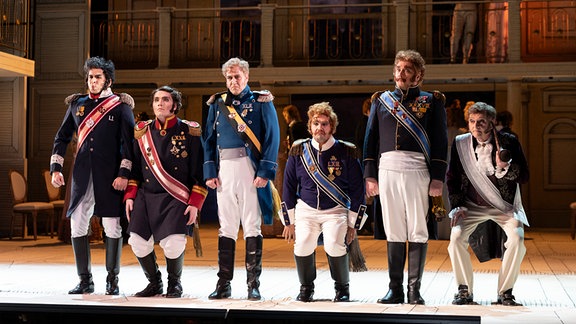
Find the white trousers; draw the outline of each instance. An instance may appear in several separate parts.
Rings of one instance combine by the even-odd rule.
[[[219,236],[230,238],[237,241],[239,228],[241,223],[243,231],[244,238],[261,236],[261,214],[258,201],[257,190],[253,183],[255,176],[255,171],[252,162],[249,157],[240,157],[232,159],[220,160],[220,166],[219,177],[221,185],[217,190],[218,211],[219,225],[220,223]]]
[[[429,205],[428,195],[430,179],[429,172],[425,170],[405,171],[387,170],[380,168],[378,181],[379,185],[379,195],[382,208],[382,215],[384,228],[388,242],[404,242],[425,243],[428,241],[427,216]]]
[[[70,219],[71,229],[71,237],[73,238],[87,236],[88,234],[90,224],[90,220],[93,215],[95,201],[92,175],[90,175],[87,189],[78,205],[71,215]],[[122,228],[120,222],[120,217],[102,217],[102,225],[105,231],[106,237],[114,239],[121,238],[122,236]]]
[[[163,239],[159,243],[160,247],[163,249],[165,257],[169,259],[176,259],[185,251],[187,240],[185,234],[172,234]],[[148,241],[144,239],[136,233],[130,232],[130,237],[128,242],[131,246],[132,250],[136,257],[142,258],[150,254],[154,249],[154,242],[155,244],[153,234]]]
[[[325,210],[318,210],[311,207],[301,200],[298,200],[295,209],[295,236],[294,255],[303,257],[311,255],[316,249],[320,233],[323,233],[324,250],[330,257],[340,257],[347,253],[345,241],[348,226],[347,221],[348,210],[340,206]]]
[[[498,281],[498,294],[501,294],[507,290],[513,288],[519,274],[521,263],[526,252],[526,248],[524,244],[524,233],[523,224],[514,218],[503,213],[497,209],[489,207],[484,207],[469,203],[465,206],[468,208],[467,217],[460,220],[458,224],[452,228],[448,250],[451,260],[456,281],[458,285],[467,285],[470,293],[473,293],[473,270],[468,249],[469,245],[468,240],[470,236],[479,224],[489,220],[493,220],[503,229],[507,236],[505,244],[506,249],[503,255],[501,268],[499,272]]]

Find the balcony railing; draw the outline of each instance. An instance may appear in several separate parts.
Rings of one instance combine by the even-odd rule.
[[[430,63],[450,63],[452,47],[458,49],[455,62],[463,62],[462,43],[451,44],[454,1],[411,1],[407,0],[381,4],[302,6],[280,6],[268,4],[255,7],[210,9],[204,8],[160,8],[148,11],[93,12],[92,43],[93,54],[102,55],[112,58],[119,68],[175,68],[218,67],[230,57],[240,56],[255,66],[379,65],[391,63],[397,48],[412,48],[421,52]],[[468,63],[496,63],[512,61],[576,61],[576,4],[572,1],[515,1],[505,2],[483,1],[467,1],[475,4],[477,21],[472,38],[472,50]]]
[[[29,48],[28,41],[30,0],[0,0],[0,51],[8,53],[19,57],[28,58],[28,52]]]

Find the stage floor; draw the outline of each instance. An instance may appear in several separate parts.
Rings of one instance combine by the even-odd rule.
[[[92,242],[92,269],[97,292],[90,295],[68,295],[67,291],[76,285],[77,279],[71,246],[45,236],[40,236],[38,240],[27,239],[0,240],[0,323],[25,322],[43,323],[34,312],[39,314],[77,312],[86,314],[117,313],[116,320],[131,314],[149,315],[149,322],[154,322],[154,316],[197,316],[188,323],[215,322],[214,318],[237,318],[232,322],[249,323],[248,317],[242,319],[242,312],[258,318],[254,323],[265,323],[267,319],[276,323],[299,322],[298,313],[308,318],[303,322],[339,321],[361,322],[452,323],[457,322],[508,323],[576,323],[576,241],[571,240],[567,232],[526,231],[527,254],[522,264],[521,273],[514,289],[514,294],[523,307],[509,307],[490,305],[495,300],[499,260],[480,263],[473,257],[475,272],[474,298],[478,305],[453,306],[451,302],[456,288],[447,251],[448,240],[430,241],[421,291],[427,305],[382,305],[375,302],[386,293],[388,282],[385,241],[378,241],[366,236],[360,236],[360,243],[369,271],[351,273],[350,288],[352,303],[333,303],[334,289],[322,247],[317,250],[318,276],[316,280],[315,302],[303,303],[295,301],[299,286],[292,253],[292,246],[281,238],[265,238],[260,291],[264,300],[255,302],[246,300],[243,239],[239,239],[237,244],[235,277],[232,283],[232,298],[218,301],[208,300],[207,296],[214,290],[217,277],[217,229],[214,225],[201,228],[203,256],[197,257],[190,239],[182,279],[185,295],[179,299],[169,299],[161,297],[137,298],[132,295],[146,286],[147,282],[128,244],[123,249],[119,296],[105,296],[104,244],[100,242]],[[157,247],[156,251],[161,271],[166,282],[165,263],[161,249]],[[198,319],[205,316],[205,322]]]

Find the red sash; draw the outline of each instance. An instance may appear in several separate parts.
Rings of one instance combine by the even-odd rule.
[[[187,205],[189,200],[190,192],[188,188],[176,179],[166,172],[162,165],[153,141],[150,131],[148,129],[142,137],[138,139],[139,146],[141,151],[145,157],[146,162],[155,177],[165,190],[178,200]]]
[[[104,100],[89,113],[79,126],[77,131],[78,135],[78,139],[77,150],[79,151],[84,141],[97,124],[102,120],[104,116],[121,103],[120,98],[116,95],[112,95]]]

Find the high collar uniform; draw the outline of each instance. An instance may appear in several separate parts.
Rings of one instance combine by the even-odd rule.
[[[123,212],[122,198],[123,193],[114,189],[112,183],[116,177],[123,177],[128,178],[133,160],[132,144],[133,140],[134,116],[130,105],[123,102],[107,113],[100,122],[95,125],[81,147],[77,149],[75,156],[71,186],[71,192],[70,205],[66,215],[70,216],[80,201],[86,191],[90,177],[92,177],[95,199],[94,214],[100,217],[120,217]],[[77,95],[71,100],[62,123],[55,137],[50,168],[51,172],[57,171],[62,172],[64,158],[68,146],[82,122],[105,98],[94,98],[88,95]]]

